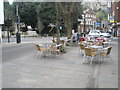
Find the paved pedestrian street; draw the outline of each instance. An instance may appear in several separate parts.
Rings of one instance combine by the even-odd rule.
[[[32,52],[28,52],[24,57],[16,57],[15,59],[8,62],[3,63],[2,80],[2,87],[5,88],[118,88],[118,46],[117,42],[113,42],[115,43],[112,43],[112,52],[111,54],[112,60],[107,60],[100,64],[93,63],[92,67],[88,64],[81,64],[83,59],[79,52],[79,47],[68,47],[67,49],[67,53],[60,55],[57,56],[51,59],[52,58],[43,57],[40,59],[39,59],[34,56],[35,54],[34,49]]]
[[[120,44],[120,0],[71,0],[56,0],[52,1],[48,0],[24,0],[16,0],[0,0],[0,43],[0,75],[0,86],[4,89],[11,89],[36,88],[46,88],[50,89],[55,88],[78,88],[78,89],[82,88],[86,90],[95,90],[100,88],[111,89],[118,89],[118,83],[120,79],[118,76],[118,67],[119,55],[118,51]]]

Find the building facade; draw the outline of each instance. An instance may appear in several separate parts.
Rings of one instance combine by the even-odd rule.
[[[96,17],[96,16],[95,12],[91,9],[88,9],[84,11],[83,12],[82,18],[84,19],[79,20],[80,22],[79,26],[77,27],[79,27],[78,31],[82,33],[85,33],[83,32],[87,33],[91,30],[95,29]]]
[[[116,36],[120,36],[119,32],[120,34],[120,29],[119,31],[120,27],[120,1],[116,2],[114,1],[112,2],[111,3],[111,15],[112,19],[110,23],[113,24],[111,26],[113,31],[113,35]]]
[[[118,2],[111,2],[111,16],[113,16],[115,21],[117,21],[117,23],[120,23],[120,1]]]

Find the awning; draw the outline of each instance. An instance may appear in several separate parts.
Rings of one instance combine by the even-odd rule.
[[[114,23],[110,26],[113,28],[115,28],[120,27],[120,22],[115,23],[117,24]]]

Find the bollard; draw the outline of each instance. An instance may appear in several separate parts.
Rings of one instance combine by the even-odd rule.
[[[21,42],[21,38],[20,33],[17,32],[16,35],[16,42],[19,43]]]

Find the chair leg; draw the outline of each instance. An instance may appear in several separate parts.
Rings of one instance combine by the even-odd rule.
[[[112,60],[112,57],[109,55],[110,60]]]
[[[80,48],[80,54],[82,52]]]
[[[92,56],[90,63],[90,65],[92,65],[93,59],[93,58]]]
[[[35,51],[34,54],[35,52],[34,56],[36,57],[36,55],[38,51],[36,49]]]
[[[52,50],[51,52],[51,58],[55,57],[54,56],[54,52]]]
[[[81,49],[79,47],[79,51],[78,55],[79,57],[81,53]]]
[[[36,57],[39,57],[39,51],[36,52]]]
[[[48,56],[52,57],[51,56],[51,51],[50,50],[47,52]]]
[[[102,63],[104,58],[105,57],[100,57],[100,63]]]
[[[43,52],[42,50],[39,55],[39,59],[41,59]]]
[[[84,60],[83,58],[82,64],[84,64],[86,59],[86,55],[84,55]]]
[[[38,50],[37,52],[36,50],[34,56],[37,57]]]

